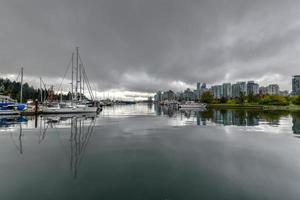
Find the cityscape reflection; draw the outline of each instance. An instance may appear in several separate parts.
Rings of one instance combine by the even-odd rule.
[[[180,110],[172,107],[149,104],[143,104],[139,105],[117,106],[104,109],[102,113],[98,116],[94,115],[90,116],[86,115],[80,117],[76,116],[68,116],[64,115],[54,116],[44,115],[46,116],[6,117],[0,117],[0,131],[4,132],[11,129],[19,129],[21,123],[21,128],[40,128],[40,142],[44,139],[47,129],[58,128],[69,128],[73,133],[76,129],[72,126],[78,126],[87,119],[93,119],[94,126],[100,123],[101,119],[109,117],[116,117],[139,116],[144,115],[161,117],[158,119],[164,119],[166,122],[161,121],[170,125],[191,125],[204,126],[219,125],[223,126],[250,127],[259,126],[268,127],[276,127],[285,126],[292,132],[296,134],[300,134],[300,112],[279,111],[240,109],[218,109],[196,110]],[[171,121],[176,122],[177,123],[167,123]],[[81,120],[81,122],[73,121],[75,120]]]

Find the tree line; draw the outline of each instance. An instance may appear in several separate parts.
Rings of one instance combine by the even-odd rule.
[[[292,104],[296,105],[300,105],[300,95],[296,96],[290,96],[270,95],[263,95],[261,94],[255,95],[252,93],[248,94],[250,95],[245,95],[245,93],[241,92],[238,98],[230,98],[222,97],[219,99],[214,99],[213,94],[209,91],[207,91],[202,94],[199,98],[200,102],[211,104],[252,104],[269,105],[286,106]]]
[[[6,78],[7,79],[0,78],[0,94],[3,95],[8,96],[20,102],[21,83],[16,81],[12,81]],[[37,99],[40,100],[41,92],[43,93],[43,99],[47,100],[48,94],[48,90],[46,89],[37,89],[27,83],[23,83],[22,94],[22,101],[25,102],[28,100],[33,100]],[[67,94],[63,94],[62,96],[62,100],[68,100],[72,97],[70,92]],[[56,94],[55,93],[54,98],[56,100],[60,99],[60,94]]]

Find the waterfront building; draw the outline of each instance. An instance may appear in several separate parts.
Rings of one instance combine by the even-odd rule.
[[[223,86],[223,96],[227,98],[232,98],[232,88],[231,83],[223,83],[222,88]]]
[[[289,96],[289,91],[285,90],[283,91],[279,91],[279,95],[282,96]]]
[[[293,75],[292,84],[292,95],[300,95],[300,75],[295,75],[294,77]]]
[[[194,90],[194,95],[197,97],[195,98],[199,98],[201,95],[201,90]]]
[[[183,94],[184,98],[184,100],[189,101],[195,101],[197,97],[196,95],[191,89],[187,88],[184,92]]]
[[[260,87],[259,88],[259,94],[262,95],[266,95],[267,93],[267,87],[262,87],[264,86]]]
[[[206,83],[202,83],[202,84],[199,82],[197,82],[197,88],[198,89],[194,90],[194,96],[195,94],[196,98],[198,98],[205,92],[209,90],[206,88]]]
[[[211,87],[212,91],[212,92],[214,99],[221,99],[219,98],[223,97],[223,86],[221,85],[216,85]]]
[[[259,93],[259,85],[253,81],[248,81],[247,86],[247,93],[248,95],[252,93],[254,95],[260,94]]]
[[[200,91],[201,87],[201,83],[199,82],[197,82],[197,90]]]
[[[162,96],[162,100],[175,100],[175,93],[171,90],[163,92]]]
[[[243,93],[246,95],[247,95],[247,86],[246,82],[238,82],[232,85],[232,97],[235,98],[240,97],[240,94]]]
[[[272,84],[268,86],[267,87],[267,94],[272,95],[278,95],[279,93],[279,85],[277,84]]]

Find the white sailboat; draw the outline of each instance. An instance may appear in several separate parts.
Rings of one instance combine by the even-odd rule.
[[[42,114],[57,114],[80,113],[96,113],[101,109],[98,102],[95,101],[91,87],[86,74],[84,66],[79,54],[79,49],[80,48],[76,47],[76,57],[72,52],[71,66],[72,64],[71,87],[71,102],[62,102],[62,100],[59,102],[54,102],[48,103],[43,107]],[[90,100],[85,98],[84,93],[85,95],[85,86],[88,91],[91,98]]]

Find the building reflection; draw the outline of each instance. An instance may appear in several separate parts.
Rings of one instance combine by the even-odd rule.
[[[293,132],[298,133],[300,132],[299,122],[300,118],[299,113],[291,113],[288,111],[274,111],[258,110],[236,109],[210,109],[202,111],[192,110],[180,110],[165,106],[161,106],[155,105],[155,109],[156,115],[162,115],[172,117],[176,117],[176,115],[180,115],[180,119],[184,120],[196,119],[197,125],[202,126],[206,125],[210,122],[226,126],[258,126],[262,124],[266,124],[272,126],[280,126],[280,119],[291,116],[293,119]]]
[[[293,133],[298,134],[300,134],[300,112],[294,112],[290,115],[292,115],[292,123],[293,123],[292,127]]]
[[[285,116],[289,116],[289,113],[284,111],[275,111],[241,110],[229,110],[219,109],[215,109],[213,110],[201,111],[195,114],[197,117],[197,124],[199,125],[203,125],[207,123],[202,123],[200,122],[205,122],[208,120],[214,123],[214,124],[218,124],[226,126],[257,126],[261,124],[259,123],[264,123],[269,125],[272,126],[276,126],[280,125],[280,119]],[[190,117],[191,113],[190,111],[184,116]],[[293,122],[296,123],[295,119]]]

